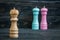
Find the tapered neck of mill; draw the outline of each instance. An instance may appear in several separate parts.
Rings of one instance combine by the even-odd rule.
[[[38,16],[39,12],[33,12],[33,20],[34,22],[38,22]]]
[[[16,18],[11,18],[11,27],[15,29],[17,29],[17,23],[18,19]]]
[[[17,25],[17,21],[12,21],[11,24]]]
[[[43,12],[41,13],[42,17],[42,21],[44,22],[48,21],[46,20],[47,12]]]

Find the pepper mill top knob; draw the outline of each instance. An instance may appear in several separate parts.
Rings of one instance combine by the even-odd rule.
[[[37,8],[37,5],[34,9],[33,7],[33,11],[39,11],[39,8]]]
[[[20,12],[16,9],[14,8],[10,10],[10,15],[18,15],[19,13]]]
[[[49,10],[47,9],[44,5],[42,9],[41,7],[41,11],[45,11],[45,12]]]

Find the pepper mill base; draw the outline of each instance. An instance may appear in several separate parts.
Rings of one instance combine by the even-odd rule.
[[[10,28],[10,35],[9,33],[10,38],[18,38],[18,30],[11,30]]]
[[[8,36],[10,36],[10,38],[18,38],[18,34],[16,33],[12,33]]]

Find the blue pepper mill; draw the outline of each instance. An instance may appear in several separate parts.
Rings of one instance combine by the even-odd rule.
[[[39,8],[35,7],[36,8],[33,8],[32,12],[33,10],[33,17],[32,26],[32,30],[39,30],[39,24],[38,20]]]

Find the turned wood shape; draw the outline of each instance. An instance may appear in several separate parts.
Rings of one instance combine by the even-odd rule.
[[[43,30],[47,30],[48,29],[47,18],[47,14],[48,10],[49,9],[45,8],[45,5],[42,9],[41,7],[41,16],[42,14],[41,20],[40,29]]]
[[[17,9],[14,8],[10,10],[10,16],[11,20],[10,18],[11,23],[10,30],[10,35],[9,33],[10,38],[18,38],[18,29],[17,25],[18,17],[17,19],[19,12]]]

